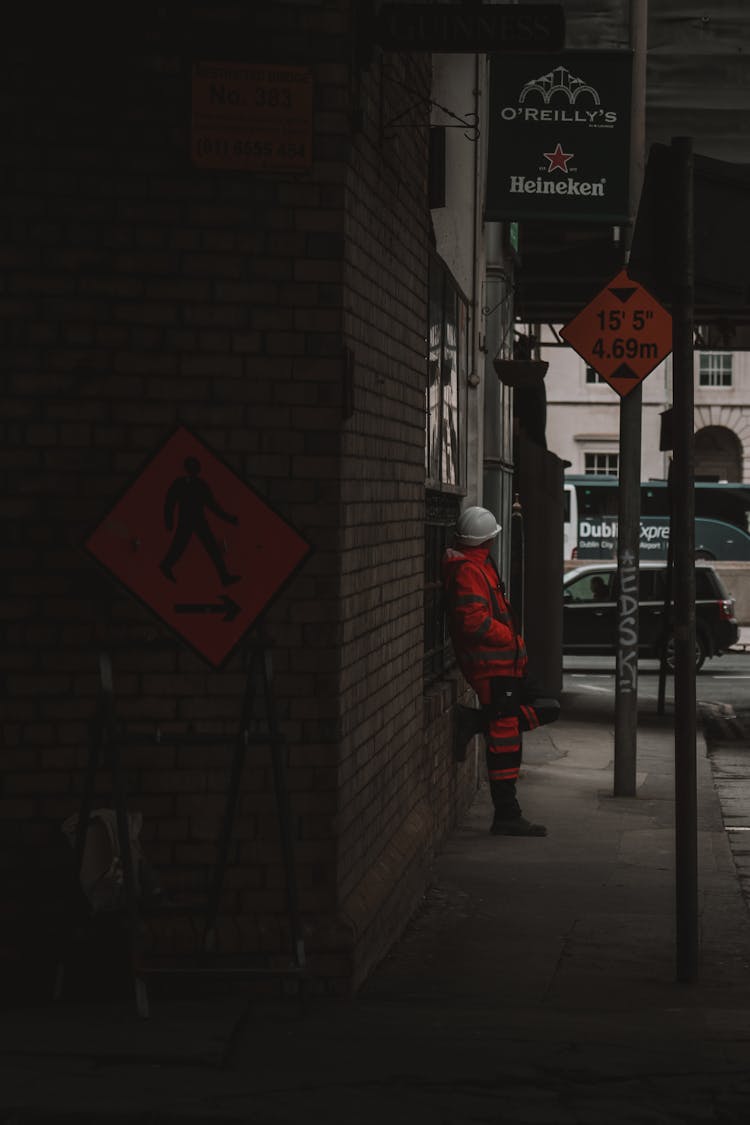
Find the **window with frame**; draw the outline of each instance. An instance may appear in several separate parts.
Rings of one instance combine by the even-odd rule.
[[[446,673],[455,663],[445,610],[442,580],[442,558],[451,540],[459,514],[461,498],[454,494],[428,492],[426,504],[425,537],[424,637],[424,675],[426,684],[432,683]]]
[[[433,253],[430,260],[429,283],[428,368],[426,398],[426,486],[424,613],[424,669],[426,682],[432,682],[447,672],[455,663],[444,611],[442,584],[442,559],[457,521],[466,485],[466,397],[469,349],[468,336],[469,304],[448,269],[439,257]]]
[[[587,475],[596,475],[619,476],[619,453],[613,452],[586,452],[584,455],[584,473]]]
[[[426,474],[428,486],[440,489],[465,487],[466,473],[466,395],[468,368],[468,303],[446,266],[436,254],[430,258],[429,289],[428,377],[426,399],[427,427],[426,458]]]
[[[721,387],[732,386],[733,378],[732,353],[722,353],[700,352],[699,357],[699,385],[706,387]]]

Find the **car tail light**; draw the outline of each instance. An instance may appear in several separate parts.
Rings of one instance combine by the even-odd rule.
[[[731,599],[723,599],[718,602],[720,615],[722,619],[730,621],[734,620],[734,601]]]

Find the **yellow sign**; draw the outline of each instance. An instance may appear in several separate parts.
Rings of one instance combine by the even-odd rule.
[[[191,151],[193,163],[198,167],[278,172],[307,170],[312,164],[312,74],[310,68],[302,67],[226,62],[197,62],[193,64],[192,91]]]
[[[672,318],[668,311],[643,287],[629,278],[626,270],[621,270],[561,331],[559,335],[623,398],[666,358],[672,350]]]

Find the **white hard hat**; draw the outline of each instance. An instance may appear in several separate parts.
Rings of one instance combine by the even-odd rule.
[[[484,507],[473,506],[464,510],[459,517],[456,527],[457,537],[464,545],[478,545],[496,537],[502,529],[491,512]]]

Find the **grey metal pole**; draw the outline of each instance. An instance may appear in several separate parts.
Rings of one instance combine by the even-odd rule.
[[[640,385],[620,400],[620,467],[618,525],[618,591],[614,758],[614,795],[633,797],[636,791],[637,728],[638,722],[638,601],[640,510],[641,419],[642,396]]]
[[[674,537],[673,533],[674,517],[673,461],[670,460],[668,472],[667,485],[669,524],[670,530],[667,554],[667,562],[661,635],[662,634],[657,705],[657,713],[663,716],[665,709],[667,648],[667,644],[671,635],[672,625],[674,546]]]
[[[639,559],[642,391],[640,385],[620,400],[618,551],[617,665],[615,699],[614,776],[614,796],[634,796],[636,791],[637,726],[638,718],[638,571]],[[633,52],[633,72],[631,116],[630,210],[635,213],[642,185],[645,155],[645,107],[648,0],[630,0],[630,41]],[[626,233],[626,258],[629,251],[631,227]]]
[[[689,982],[698,974],[698,941],[697,812],[695,621],[694,426],[693,316],[694,306],[693,181],[692,138],[679,136],[671,141],[673,176],[671,197],[674,201],[673,392],[674,416],[674,460],[673,464],[674,510],[675,671],[674,680],[675,708],[675,842],[676,864],[676,973],[678,981]]]

